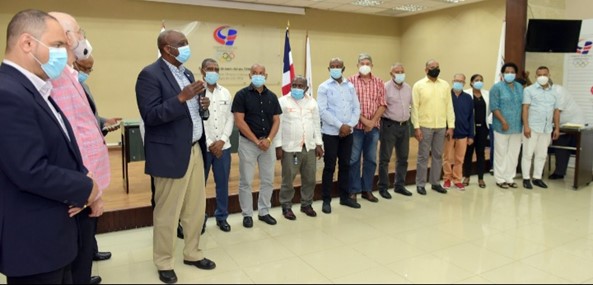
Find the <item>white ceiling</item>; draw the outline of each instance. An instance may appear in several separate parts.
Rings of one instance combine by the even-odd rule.
[[[484,0],[358,0],[362,2],[375,2],[376,6],[365,7],[354,4],[357,0],[146,0],[148,1],[163,2],[190,5],[252,10],[271,12],[303,14],[306,13],[306,8],[310,8],[341,12],[357,13],[381,16],[389,16],[398,17],[411,15],[469,4],[482,1]],[[417,6],[421,6],[423,9],[419,11],[409,12],[397,10],[394,8],[408,5]]]

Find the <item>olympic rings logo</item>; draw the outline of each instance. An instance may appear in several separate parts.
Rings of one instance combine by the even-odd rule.
[[[220,57],[221,59],[226,61],[228,62],[232,61],[235,57],[235,56],[234,52],[230,52],[230,51],[228,52],[223,52]]]

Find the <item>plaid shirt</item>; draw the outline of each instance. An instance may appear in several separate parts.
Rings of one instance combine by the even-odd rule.
[[[383,80],[372,75],[370,81],[366,81],[362,79],[359,73],[358,73],[347,79],[354,85],[360,104],[360,112],[362,116],[368,119],[372,119],[374,115],[380,106],[387,106],[385,98],[385,89]],[[354,127],[358,129],[363,129],[364,125],[360,122]],[[378,120],[374,127],[380,128],[380,121]]]
[[[51,92],[51,96],[62,111],[70,123],[81,153],[84,166],[93,174],[93,178],[97,183],[100,193],[109,185],[111,172],[107,147],[95,116],[91,108],[85,93],[77,78],[77,72],[67,65],[60,77],[52,81],[53,88]]]

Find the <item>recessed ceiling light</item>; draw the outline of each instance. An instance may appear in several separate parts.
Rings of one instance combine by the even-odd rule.
[[[401,5],[394,8],[392,9],[399,11],[414,12],[422,10],[425,8],[424,6],[411,4],[406,4],[408,5]]]
[[[456,3],[462,2],[465,0],[442,0],[443,2],[455,4]]]
[[[381,5],[383,2],[384,1],[374,0],[357,0],[352,2],[353,5],[365,7],[372,7]]]

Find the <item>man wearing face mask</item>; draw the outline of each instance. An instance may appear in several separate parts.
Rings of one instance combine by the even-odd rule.
[[[259,64],[253,64],[250,71],[251,84],[237,92],[233,100],[232,109],[237,127],[240,133],[238,152],[240,170],[239,199],[243,217],[243,226],[250,229],[253,225],[253,207],[252,184],[257,162],[259,168],[260,184],[258,207],[258,219],[270,225],[274,225],[278,222],[270,214],[274,175],[275,151],[272,142],[277,134],[280,122],[280,115],[282,111],[276,95],[264,85],[267,75],[265,67]]]
[[[205,169],[207,182],[210,169],[212,169],[216,186],[216,205],[215,216],[217,225],[219,229],[225,232],[229,232],[231,228],[227,221],[228,213],[228,187],[230,174],[231,160],[231,145],[230,138],[233,130],[234,120],[233,114],[231,111],[231,96],[229,90],[218,83],[219,79],[219,64],[213,59],[207,58],[202,61],[201,68],[202,75],[206,84],[206,95],[210,100],[211,104],[210,109],[210,118],[204,122],[207,149]]]
[[[521,148],[521,135],[523,128],[521,117],[523,98],[523,88],[521,84],[515,81],[518,68],[516,64],[512,63],[505,63],[500,70],[501,74],[502,80],[494,85],[490,91],[490,110],[493,115],[493,119],[492,128],[494,132],[494,175],[497,186],[503,189],[514,188],[518,188],[518,186],[513,180],[516,174],[519,152]]]
[[[380,119],[386,108],[385,93],[384,82],[379,78],[374,76],[371,72],[373,64],[371,56],[367,54],[363,53],[358,56],[358,73],[350,77],[349,80],[355,87],[360,105],[360,116],[359,123],[354,127],[353,136],[353,146],[350,163],[350,183],[351,199],[356,200],[356,196],[359,192],[363,198],[371,202],[378,202],[378,200],[372,193],[373,184],[377,163],[377,145],[379,138]],[[362,177],[361,174],[361,161],[362,163]]]
[[[3,122],[3,133],[0,137],[0,187],[1,191],[0,218],[0,273],[5,275],[8,284],[57,284],[73,282],[71,268],[79,250],[79,233],[78,222],[73,216],[83,215],[82,209],[93,203],[99,192],[98,186],[84,165],[73,128],[61,109],[50,96],[52,85],[50,79],[58,78],[67,64],[67,52],[64,47],[67,41],[64,31],[56,19],[44,12],[37,10],[23,10],[13,16],[8,25],[5,57],[0,66],[0,118]]]
[[[360,115],[360,107],[356,91],[353,84],[343,77],[343,72],[345,68],[343,60],[339,58],[331,58],[328,69],[331,78],[321,84],[318,89],[317,97],[320,116],[322,124],[321,130],[323,143],[325,151],[324,156],[324,166],[322,180],[322,196],[323,200],[322,211],[327,214],[331,214],[331,204],[334,172],[336,164],[336,160],[338,160],[338,191],[340,198],[340,204],[346,206],[353,208],[361,208],[360,204],[350,198],[349,187],[349,172],[352,149],[353,138],[352,134],[353,128],[358,122]]]
[[[540,66],[536,71],[536,82],[524,90],[522,120],[524,128],[522,164],[523,187],[527,189],[532,189],[530,175],[531,171],[532,157],[534,166],[533,173],[533,184],[542,188],[548,188],[542,179],[544,165],[546,160],[548,147],[552,139],[558,139],[560,131],[560,113],[556,90],[549,84],[549,69],[544,66]]]
[[[300,211],[311,217],[315,217],[317,215],[312,206],[313,199],[316,182],[316,162],[315,158],[320,159],[323,155],[320,118],[317,102],[310,96],[304,96],[308,89],[307,79],[299,75],[292,80],[290,95],[282,97],[278,100],[283,112],[280,118],[280,126],[274,144],[276,148],[276,158],[282,162],[282,183],[280,191],[280,200],[283,216],[289,220],[295,220],[296,216],[291,209],[295,191],[293,185],[296,175],[300,172],[301,180],[301,204]]]
[[[90,57],[92,49],[82,29],[71,15],[60,12],[50,12],[49,14],[56,18],[64,30],[67,41],[68,62],[66,67],[58,78],[52,80],[52,88],[51,96],[73,126],[74,134],[79,145],[85,167],[92,173],[98,184],[100,192],[96,200],[85,209],[77,216],[79,227],[81,245],[77,258],[72,266],[73,282],[83,284],[90,283],[96,219],[103,214],[103,208],[102,191],[108,187],[111,177],[108,151],[101,130],[84,91],[78,80],[78,73],[73,67],[74,60]]]
[[[472,145],[474,137],[474,118],[473,101],[470,95],[463,91],[466,78],[464,74],[455,74],[453,80],[451,95],[455,118],[454,132],[452,137],[446,137],[443,167],[444,189],[450,188],[452,184],[461,191],[465,190],[464,186],[461,182],[463,175],[463,166],[465,154],[468,145]]]
[[[73,67],[78,73],[78,80],[83,88],[90,106],[98,122],[104,136],[109,132],[119,129],[120,125],[118,122],[122,118],[104,118],[99,116],[92,94],[88,85],[85,83],[88,77],[93,70],[94,60],[92,56],[90,56],[86,59],[82,58],[75,61]],[[99,252],[96,237],[93,235],[93,261],[99,261],[106,260],[111,258],[111,252]],[[99,284],[102,280],[100,276],[91,276],[90,284]],[[98,219],[90,219],[94,224],[94,231],[96,235],[96,232]]]
[[[429,154],[432,154],[431,168],[430,173],[430,182],[432,190],[444,194],[448,192],[440,184],[440,180],[442,165],[443,150],[445,137],[452,138],[455,124],[455,116],[452,105],[450,84],[438,77],[440,73],[439,63],[432,59],[426,62],[425,67],[426,77],[416,82],[413,86],[413,102],[411,116],[415,131],[415,136],[419,143],[416,179],[417,192],[422,195],[426,195],[425,187]]]
[[[205,257],[199,246],[206,204],[204,171],[206,148],[206,138],[201,112],[209,107],[210,100],[204,96],[205,88],[204,82],[195,80],[192,72],[184,66],[191,54],[188,40],[183,33],[171,30],[165,30],[158,35],[157,43],[161,57],[141,71],[136,82],[136,94],[138,107],[145,126],[145,172],[153,177],[155,187],[153,218],[153,259],[158,271],[159,279],[165,283],[176,283],[177,278],[174,268],[174,260],[176,229],[179,221],[184,230],[184,238],[183,263],[204,270],[214,269],[216,264]]]
[[[394,192],[406,196],[410,196],[413,194],[405,188],[405,178],[407,173],[409,148],[410,132],[409,128],[410,110],[412,106],[412,89],[410,85],[405,82],[405,73],[404,66],[400,63],[392,64],[390,75],[393,78],[384,84],[385,89],[386,109],[381,119],[380,138],[381,142],[380,147],[379,180],[379,192],[382,197],[386,199],[391,199],[391,196],[387,190],[389,186],[388,167],[394,146],[396,153],[396,160],[395,183]]]

